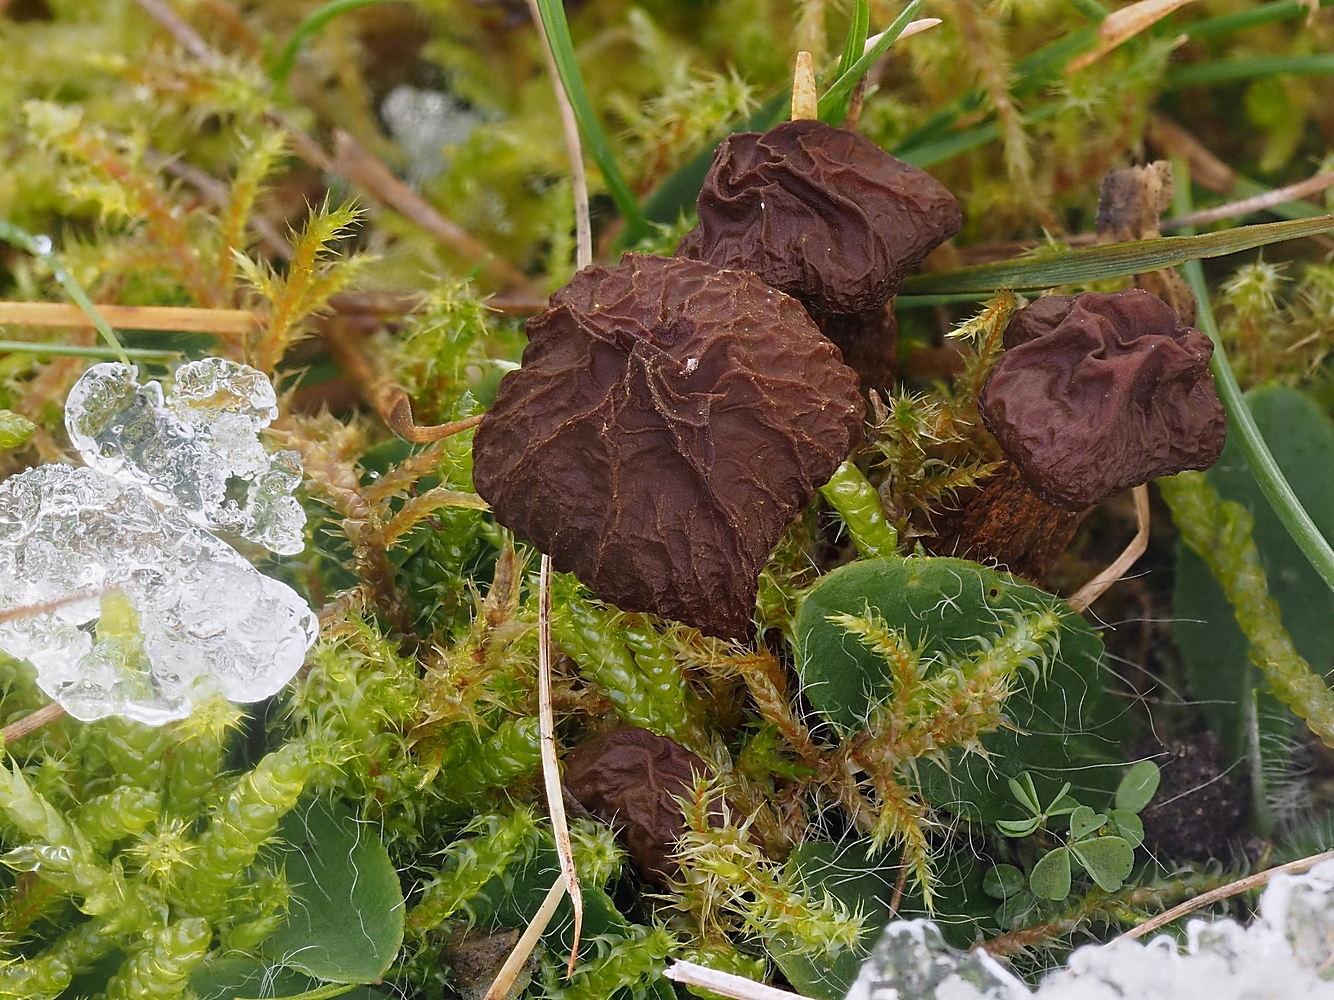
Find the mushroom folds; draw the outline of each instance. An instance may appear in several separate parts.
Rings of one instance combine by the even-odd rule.
[[[530,320],[522,368],[506,376],[474,440],[474,482],[500,522],[550,555],[557,570],[572,572],[600,598],[626,610],[645,611],[680,620],[718,637],[748,637],[760,570],[784,529],[848,453],[864,418],[857,379],[797,302],[745,272],[728,271],[694,260],[627,255],[618,267],[588,266],[552,297],[549,309]]]
[[[1007,350],[993,368],[978,401],[983,420],[1034,491],[1049,504],[1074,511],[1085,509],[1125,489],[1184,470],[1210,468],[1218,458],[1225,440],[1226,420],[1207,367],[1214,347],[1204,333],[1184,325],[1169,306],[1144,290],[1130,290],[1114,293],[1043,297],[1015,315],[1003,337]]]
[[[812,311],[834,314],[853,314],[881,308],[930,251],[959,230],[962,210],[950,192],[929,174],[895,158],[858,133],[811,120],[785,122],[765,133],[735,133],[721,143],[698,200],[699,226],[686,236],[675,255],[709,261],[719,266],[754,271],[769,284],[801,300]]]

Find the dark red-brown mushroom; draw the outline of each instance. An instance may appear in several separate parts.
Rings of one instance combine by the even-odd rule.
[[[616,829],[638,871],[647,879],[660,884],[679,873],[679,867],[672,855],[684,830],[684,817],[675,797],[689,796],[696,778],[707,775],[704,763],[697,755],[668,738],[642,728],[625,727],[583,743],[565,756],[565,787],[592,815]]]
[[[1131,487],[1185,470],[1209,468],[1218,458],[1225,440],[1226,420],[1207,367],[1213,347],[1206,335],[1183,324],[1171,307],[1147,292],[1136,289],[1105,295],[1090,293],[1042,298],[1015,315],[1005,333],[1006,352],[994,366],[978,400],[984,422],[1036,494],[1048,503],[1071,511],[1082,510]]]
[[[522,368],[507,375],[474,440],[474,482],[499,522],[550,555],[557,570],[572,572],[600,598],[625,610],[651,612],[729,639],[749,636],[760,570],[784,529],[848,454],[861,429],[863,409],[855,377],[797,302],[746,272],[722,270],[701,261],[627,255],[618,267],[588,266],[552,297],[549,309],[530,320]]]
[[[887,386],[894,376],[895,329],[892,308],[885,308],[903,280],[937,246],[957,232],[962,220],[959,205],[949,191],[929,174],[895,158],[858,133],[812,120],[785,121],[766,133],[735,133],[721,143],[698,199],[699,225],[679,245],[676,256],[706,260],[721,267],[753,270],[769,284],[799,299],[862,377],[866,388]]]

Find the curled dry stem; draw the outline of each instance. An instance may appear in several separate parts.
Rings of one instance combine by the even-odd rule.
[[[1137,527],[1137,533],[1125,550],[1105,569],[1086,584],[1069,599],[1068,603],[1076,611],[1082,614],[1099,597],[1122,577],[1147,550],[1150,530],[1150,511],[1147,485],[1140,485],[1133,490]]]

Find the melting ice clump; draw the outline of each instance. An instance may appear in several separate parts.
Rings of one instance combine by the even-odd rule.
[[[294,675],[318,633],[318,620],[300,596],[286,585],[261,574],[231,547],[190,522],[178,507],[159,508],[141,488],[90,469],[47,464],[0,482],[0,609],[46,604],[50,610],[0,623],[0,647],[36,666],[39,686],[77,719],[88,721],[115,714],[153,725],[189,716],[193,705],[218,691],[232,701],[253,702],[278,692]]]
[[[305,512],[292,494],[302,479],[299,454],[290,450],[267,455],[257,436],[277,415],[276,395],[267,377],[256,369],[224,359],[207,358],[180,366],[171,394],[165,400],[158,382],[138,383],[136,367],[107,362],[92,366],[73,387],[66,402],[65,421],[69,436],[88,466],[125,482],[137,483],[163,504],[177,504],[195,524],[239,535],[280,554],[298,554],[304,547]]]
[[[934,924],[924,920],[891,922],[847,996],[847,1000],[1117,1000],[1334,1000],[1334,861],[1324,862],[1303,876],[1276,875],[1262,897],[1259,918],[1246,928],[1229,919],[1215,921],[1193,920],[1188,925],[1184,953],[1173,938],[1163,935],[1144,945],[1137,942],[1084,946],[1072,954],[1068,967],[1047,977],[1035,993],[984,952],[959,953],[945,944]]]

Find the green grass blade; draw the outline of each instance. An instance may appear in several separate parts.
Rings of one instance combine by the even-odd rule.
[[[1253,27],[1284,21],[1309,14],[1311,5],[1300,0],[1277,0],[1277,2],[1266,3],[1247,11],[1200,20],[1186,25],[1184,32],[1191,40],[1224,36]],[[1334,0],[1321,0],[1320,6],[1329,6]]]
[[[1068,0],[1069,3],[1093,24],[1100,24],[1110,12],[1099,0]]]
[[[996,289],[1035,290],[1075,282],[1086,282],[1172,267],[1200,258],[1221,256],[1334,229],[1334,216],[1327,215],[1312,219],[1295,220],[1240,227],[1199,235],[1170,237],[1073,250],[1056,256],[1041,256],[984,264],[934,274],[912,275],[904,281],[901,291],[913,295],[992,291]]]
[[[831,121],[830,117],[840,106],[844,106],[857,82],[890,47],[922,7],[926,0],[912,0],[881,37],[878,42],[855,61],[852,66],[840,75],[820,99],[818,105],[818,117],[823,121]]]
[[[869,30],[869,0],[855,0],[843,51],[835,76],[837,80],[851,70],[864,50]],[[846,98],[836,107],[831,107],[829,116],[826,120],[833,125],[843,122],[846,117],[850,100]]]
[[[114,360],[138,359],[167,362],[179,359],[181,355],[179,351],[163,349],[141,349],[127,348],[119,350],[113,347],[106,347],[38,342],[0,340],[0,353],[13,353],[40,356],[60,356],[85,357]]]
[[[269,73],[271,79],[280,90],[285,88],[303,43],[321,31],[330,21],[343,14],[382,2],[382,0],[331,0],[305,18],[294,31]]]
[[[1170,71],[1164,81],[1164,91],[1276,75],[1300,75],[1315,76],[1334,75],[1334,53],[1323,53],[1312,55],[1270,56],[1229,58],[1201,62]]]
[[[1288,483],[1257,426],[1232,370],[1212,312],[1209,290],[1199,258],[1182,262],[1182,273],[1198,302],[1197,326],[1213,341],[1214,351],[1210,364],[1219,398],[1227,413],[1230,433],[1236,434],[1250,470],[1276,515],[1314,568],[1330,588],[1334,590],[1334,551],[1312,520]],[[1187,215],[1192,211],[1190,185],[1184,182],[1177,187],[1174,210],[1179,215]],[[1311,224],[1303,221],[1277,223],[1264,227],[1245,227],[1255,229]],[[1188,169],[1183,163],[1174,163],[1174,174],[1188,178]],[[1320,222],[1328,221],[1331,217],[1325,216]]]
[[[624,221],[628,241],[633,242],[649,234],[649,227],[643,211],[616,163],[611,147],[594,110],[576,58],[562,0],[536,0],[557,67],[582,135],[603,176],[607,189]]]
[[[1001,136],[1001,126],[999,122],[991,121],[944,137],[933,142],[911,147],[903,146],[894,148],[893,153],[902,160],[920,168],[924,168],[944,161],[995,140]],[[1053,117],[1062,109],[1057,101],[1032,108],[1023,115],[1024,124],[1032,124]]]
[[[111,327],[81,287],[52,251],[50,239],[44,236],[39,238],[5,220],[0,219],[0,239],[46,261],[54,276],[69,296],[90,319],[99,333],[116,353],[117,358],[128,366],[129,362],[128,356]]]

